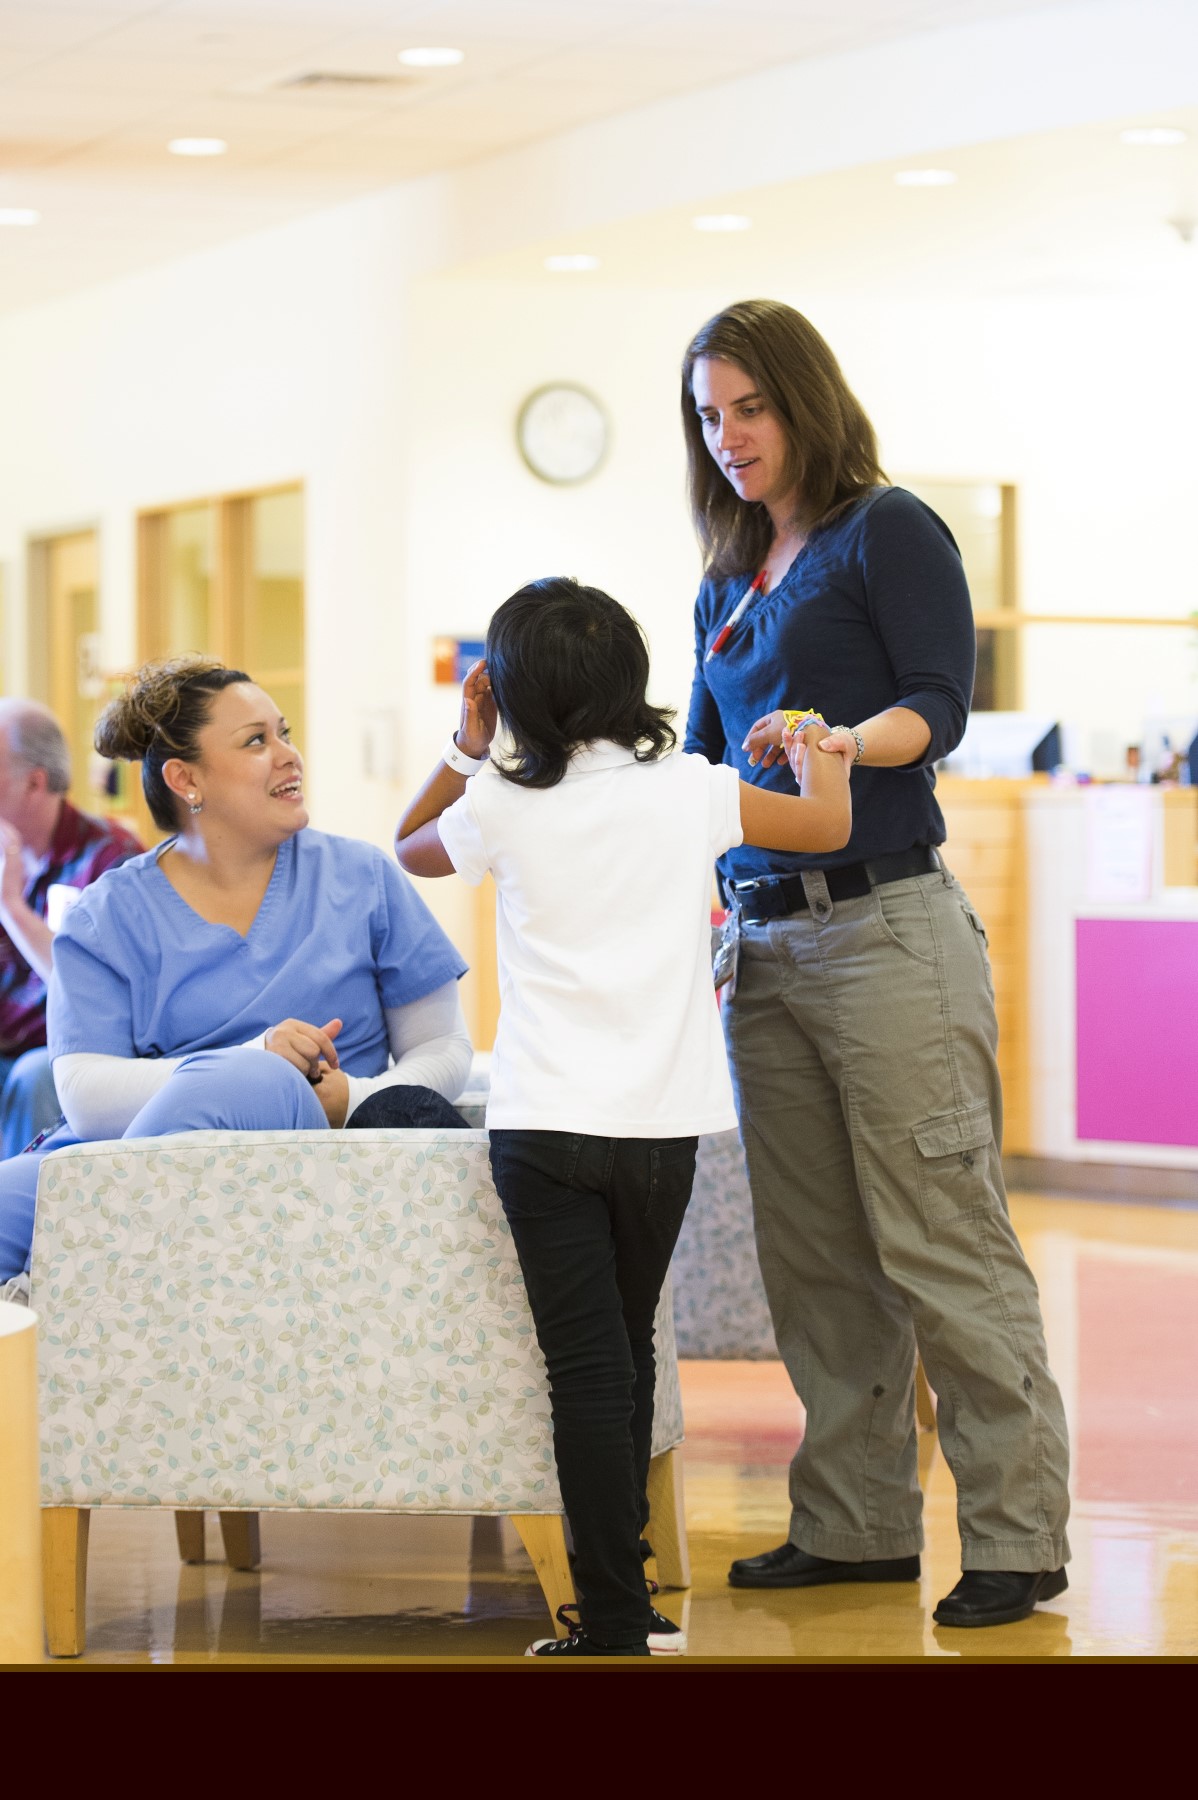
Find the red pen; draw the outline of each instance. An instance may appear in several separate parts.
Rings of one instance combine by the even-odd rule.
[[[763,568],[758,574],[725,623],[720,629],[706,652],[705,663],[710,661],[722,650],[737,624],[749,606],[756,594],[764,591],[767,580],[767,571]]]

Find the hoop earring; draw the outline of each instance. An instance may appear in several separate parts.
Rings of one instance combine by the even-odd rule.
[[[202,800],[198,801],[195,792],[188,795],[189,806],[189,810],[192,815],[197,815],[201,813],[203,809],[203,804]]]

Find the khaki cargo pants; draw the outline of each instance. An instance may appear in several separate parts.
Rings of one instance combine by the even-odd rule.
[[[1000,1163],[1001,1093],[995,1058],[997,1034],[985,933],[962,887],[946,870],[882,885],[865,897],[833,902],[822,874],[804,877],[810,910],[743,929],[737,989],[724,1011],[754,1206],[759,1257],[781,1356],[807,1412],[806,1435],[791,1465],[792,1541],[809,1554],[850,1561],[902,1557],[923,1547],[913,1387],[916,1345],[938,1400],[938,1434],[956,1483],[963,1568],[1029,1571],[1058,1568],[1066,1559],[1068,1444],[1061,1397],[1048,1367],[1037,1289],[1009,1220]]]

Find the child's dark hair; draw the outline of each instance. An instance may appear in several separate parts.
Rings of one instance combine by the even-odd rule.
[[[606,593],[563,576],[532,581],[504,602],[492,617],[486,640],[486,665],[498,713],[513,741],[510,753],[495,763],[498,774],[525,787],[549,788],[561,782],[573,753],[589,743],[607,739],[634,751],[639,762],[651,761],[675,748],[674,709],[651,706],[646,697],[650,661],[643,632],[631,615]]]

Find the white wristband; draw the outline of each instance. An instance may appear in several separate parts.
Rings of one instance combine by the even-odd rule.
[[[442,753],[442,760],[457,773],[467,777],[471,776],[483,768],[488,758],[486,754],[480,759],[469,758],[457,745],[452,733]]]

